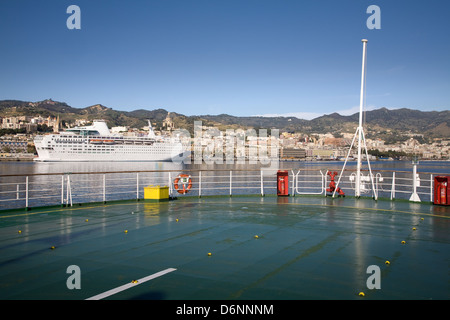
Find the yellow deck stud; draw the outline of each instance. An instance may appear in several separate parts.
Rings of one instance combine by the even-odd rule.
[[[406,241],[401,241],[401,244],[406,244]]]
[[[21,234],[23,232],[20,230],[18,230],[18,233]]]
[[[132,280],[131,282],[135,284],[139,283],[138,282],[137,280]]]
[[[206,255],[211,256],[213,254],[210,252]]]
[[[257,235],[255,235],[254,238],[257,239],[260,237]]]
[[[55,246],[51,246],[50,249],[53,250],[55,249]]]
[[[386,260],[388,261],[385,261],[386,266],[387,265],[390,265],[390,261]]]
[[[177,217],[176,222],[179,222],[179,219]]]
[[[411,229],[414,231],[417,229],[414,227]]]
[[[424,219],[425,218],[421,218],[422,222]]]
[[[88,222],[90,220],[86,219],[85,222]]]
[[[128,233],[128,230],[124,230],[124,233]]]
[[[363,292],[359,292],[359,294],[358,295],[362,297],[366,296],[365,295],[365,293]]]

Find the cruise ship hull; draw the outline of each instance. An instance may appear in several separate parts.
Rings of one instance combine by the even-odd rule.
[[[189,156],[189,152],[184,150],[182,143],[177,139],[156,137],[151,129],[148,136],[138,137],[128,137],[120,135],[112,135],[103,120],[96,120],[92,126],[82,127],[76,127],[61,134],[54,134],[35,137],[35,144],[38,156],[34,161],[47,162],[107,162],[134,161],[138,162],[153,161],[167,161],[180,162]]]
[[[136,161],[140,162],[145,161],[181,161],[188,156],[188,152],[184,152],[181,143],[171,142],[155,142],[151,145],[128,145],[124,144],[120,145],[96,145],[90,143],[72,144],[52,144],[52,136],[47,136],[40,142],[36,142],[36,148],[39,156],[34,161],[47,162],[59,162],[63,161],[72,162],[89,162]]]
[[[66,157],[63,155],[59,157],[57,156],[39,156],[33,160],[39,162],[169,162],[182,161],[187,158],[186,154],[181,153],[173,157],[154,157],[156,156],[149,157],[137,156],[131,157],[117,156],[119,155],[108,156],[84,157],[80,155],[76,155],[71,157]]]

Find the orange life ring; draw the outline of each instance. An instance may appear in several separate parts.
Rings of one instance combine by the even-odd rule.
[[[189,192],[192,187],[192,180],[190,176],[191,175],[184,174],[179,174],[176,179],[175,177],[174,183],[174,187],[177,192],[181,194],[185,194]],[[181,179],[181,181],[182,189],[180,189],[179,183]]]

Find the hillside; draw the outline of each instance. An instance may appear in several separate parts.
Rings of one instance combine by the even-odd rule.
[[[276,128],[282,131],[299,132],[307,134],[318,133],[330,133],[339,135],[345,132],[354,133],[358,122],[359,113],[348,116],[343,116],[337,113],[326,115],[310,120],[299,119],[294,117],[239,117],[225,114],[215,115],[209,115],[187,116],[182,114],[170,112],[176,128],[185,128],[192,132],[194,121],[201,120],[204,125],[215,126],[221,130],[243,128],[267,129]],[[142,127],[147,124],[147,119],[151,119],[158,129],[161,126],[169,111],[162,109],[149,110],[141,109],[130,111],[120,111],[98,104],[83,108],[74,108],[63,102],[59,102],[48,99],[40,102],[31,102],[16,100],[6,100],[0,101],[0,117],[24,115],[37,116],[59,116],[61,121],[68,123],[73,123],[75,119],[104,119],[108,121],[109,126],[119,126]],[[424,135],[425,140],[436,138],[450,138],[450,111],[438,111],[425,112],[417,110],[404,109],[389,110],[385,108],[375,110],[366,112],[365,119],[366,136],[369,138],[378,137],[386,141],[408,137],[408,135]]]
[[[426,112],[404,108],[392,110],[382,108],[366,112],[364,118],[364,125],[367,137],[370,138],[378,137],[386,141],[400,135],[406,136],[409,135],[423,135],[425,139],[440,138],[450,138],[450,111],[444,111],[438,112],[436,111]],[[355,132],[359,119],[359,114],[356,113],[350,116],[342,116],[336,113],[332,113],[334,114],[321,116],[310,121],[308,125],[310,132],[320,132],[322,133],[328,129],[329,132]]]

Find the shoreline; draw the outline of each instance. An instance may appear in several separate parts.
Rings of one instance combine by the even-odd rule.
[[[10,162],[15,161],[20,162],[18,161],[25,162],[33,162],[35,157],[34,156],[32,157],[4,157],[0,158],[0,161]]]

